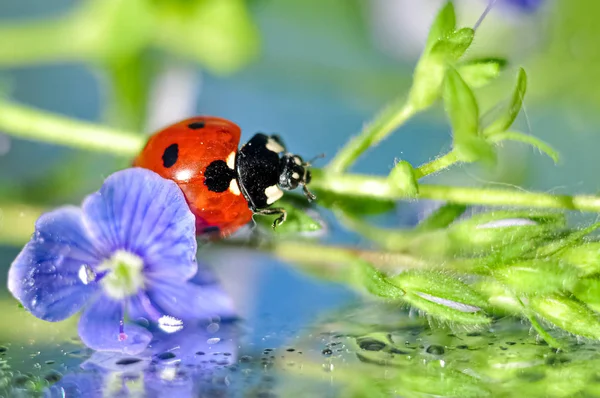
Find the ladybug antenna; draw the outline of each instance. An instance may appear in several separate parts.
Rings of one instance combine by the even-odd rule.
[[[309,160],[310,161],[304,162],[303,166],[311,166],[314,161],[321,158],[325,158],[325,153],[322,153],[318,155]]]

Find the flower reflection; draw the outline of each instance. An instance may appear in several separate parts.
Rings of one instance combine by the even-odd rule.
[[[136,354],[145,350],[153,335],[147,328],[125,322],[126,317],[148,326],[157,325],[162,332],[176,332],[183,328],[186,320],[219,316],[225,318],[233,316],[231,301],[207,270],[201,269],[199,275],[196,259],[195,219],[188,207],[182,192],[174,182],[164,179],[150,170],[134,168],[117,172],[107,178],[100,191],[87,197],[81,208],[66,206],[45,214],[37,221],[34,235],[15,260],[9,272],[8,288],[27,310],[39,318],[49,321],[59,321],[69,317],[85,307],[79,323],[79,333],[83,342],[92,349],[119,351],[129,354]]]
[[[197,322],[186,326],[182,331],[173,334],[157,331],[152,341],[146,350],[134,356],[116,352],[97,352],[81,365],[81,372],[67,375],[60,381],[45,391],[45,398],[72,397],[80,396],[91,397],[182,397],[212,396],[228,388],[228,374],[231,365],[237,363],[238,327],[234,322],[216,323]]]

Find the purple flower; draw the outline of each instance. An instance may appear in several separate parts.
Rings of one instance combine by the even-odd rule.
[[[195,220],[187,205],[183,194],[176,184],[146,169],[133,168],[117,172],[107,178],[100,191],[87,197],[81,208],[66,206],[42,215],[36,223],[35,233],[12,264],[9,271],[8,288],[27,310],[37,317],[49,321],[64,320],[84,308],[79,324],[79,334],[83,342],[92,349],[115,351],[135,354],[144,350],[152,338],[152,332],[136,324],[125,323],[126,317],[154,325],[166,332],[175,332],[181,329],[187,319],[208,318],[212,316],[233,317],[231,301],[214,280],[205,279],[192,283],[191,279],[197,276]]]

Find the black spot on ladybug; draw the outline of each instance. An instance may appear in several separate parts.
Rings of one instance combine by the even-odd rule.
[[[216,160],[208,165],[204,173],[205,178],[204,182],[208,189],[213,192],[222,192],[226,191],[229,187],[232,179],[235,178],[235,174],[234,170],[230,169],[225,161],[221,160]]]
[[[178,144],[172,144],[165,149],[162,156],[163,165],[165,168],[169,168],[173,166],[177,162],[178,158]]]
[[[188,125],[189,128],[194,130],[201,129],[205,127],[205,123],[203,122],[193,122]]]

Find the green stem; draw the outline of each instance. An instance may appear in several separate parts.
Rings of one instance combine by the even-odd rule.
[[[422,165],[415,170],[415,178],[418,179],[437,172],[447,168],[459,161],[457,154],[453,151],[448,153],[437,158],[432,161]]]
[[[538,208],[547,208],[596,212],[600,211],[600,197],[589,195],[579,195],[573,196],[531,192],[514,191],[498,189],[465,187],[430,185],[423,184],[419,186],[419,193],[416,199],[440,200],[460,204],[471,205],[516,206]],[[396,200],[411,199],[406,194],[390,184],[386,177],[355,174],[340,174],[326,173],[321,170],[314,169],[311,185],[313,189],[346,196]]]
[[[144,143],[144,137],[127,131],[120,131],[107,127],[75,120],[70,118],[7,102],[0,102],[0,130],[16,137],[96,151],[127,156],[133,156],[140,151]]]
[[[363,152],[379,143],[418,112],[411,104],[407,103],[400,107],[397,103],[394,103],[383,112],[372,122],[357,136],[350,140],[338,153],[327,166],[328,170],[335,173],[340,173],[346,171]]]

